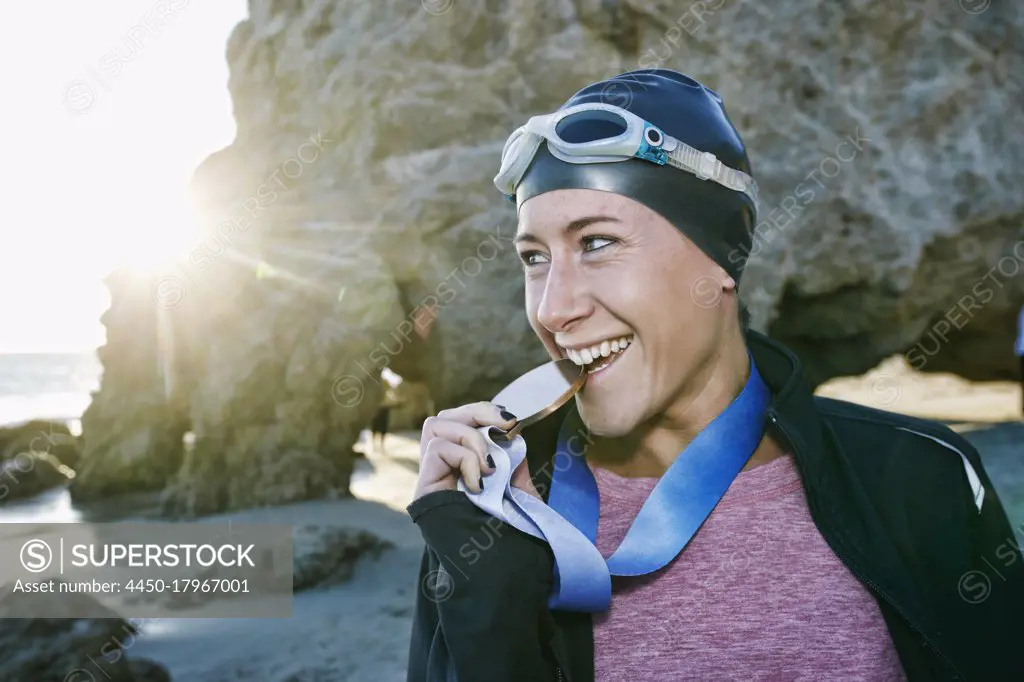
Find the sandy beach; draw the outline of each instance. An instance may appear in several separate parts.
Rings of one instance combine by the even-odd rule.
[[[412,431],[389,435],[387,457],[372,455],[359,463],[352,489],[358,499],[312,502],[211,517],[242,523],[321,523],[364,529],[395,545],[378,558],[360,561],[351,580],[342,586],[296,594],[292,619],[150,619],[140,623],[142,634],[132,646],[130,655],[157,660],[166,666],[175,681],[217,682],[260,680],[287,682],[337,682],[346,681],[401,682],[404,678],[417,572],[422,549],[420,534],[403,510],[411,499],[418,457],[418,434]]]

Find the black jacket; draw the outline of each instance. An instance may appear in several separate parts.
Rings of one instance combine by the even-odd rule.
[[[975,449],[961,436],[941,424],[815,396],[802,378],[799,361],[789,349],[753,331],[747,339],[758,369],[773,393],[768,425],[794,455],[814,523],[835,554],[876,598],[909,680],[1024,680],[1024,562],[1018,541]],[[590,614],[548,610],[546,604],[552,581],[553,560],[547,545],[483,513],[459,491],[440,491],[425,496],[407,507],[425,540],[410,651],[408,682],[593,681],[593,628]],[[557,431],[571,403],[525,432],[530,467],[537,489],[546,499]]]

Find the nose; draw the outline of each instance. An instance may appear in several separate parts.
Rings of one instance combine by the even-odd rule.
[[[569,332],[593,312],[593,301],[585,277],[569,259],[554,260],[549,267],[548,274],[544,281],[537,313],[537,320],[551,333]]]

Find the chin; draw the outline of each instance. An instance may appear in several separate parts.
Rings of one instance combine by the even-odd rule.
[[[606,409],[577,401],[577,409],[583,422],[592,435],[607,438],[618,438],[627,435],[634,430],[639,421],[637,416],[619,406],[610,406]]]

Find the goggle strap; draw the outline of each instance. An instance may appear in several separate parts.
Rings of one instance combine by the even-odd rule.
[[[676,141],[675,149],[668,153],[668,162],[675,167],[691,173],[702,179],[710,179],[732,190],[742,192],[748,195],[756,205],[758,201],[755,182],[749,175],[725,165],[709,152],[702,152],[680,141]]]

